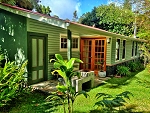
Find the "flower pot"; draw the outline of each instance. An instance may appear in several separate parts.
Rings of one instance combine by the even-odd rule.
[[[106,77],[106,71],[98,71],[98,76],[101,77]]]

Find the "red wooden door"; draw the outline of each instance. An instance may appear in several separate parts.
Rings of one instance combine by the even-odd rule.
[[[81,64],[80,68],[84,70],[91,71],[89,70],[95,71],[96,75],[97,73],[97,71],[100,70],[101,63],[103,63],[103,65],[102,70],[106,71],[106,40],[105,38],[99,39],[87,39],[83,38],[85,39],[81,39],[81,56],[80,56],[82,61],[85,63]]]

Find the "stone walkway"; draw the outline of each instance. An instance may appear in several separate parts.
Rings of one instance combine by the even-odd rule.
[[[56,91],[56,85],[58,84],[58,80],[48,80],[50,81],[45,81],[40,83],[31,85],[31,87],[35,90],[40,90],[44,92],[49,93]],[[98,86],[106,80],[110,79],[110,77],[101,78],[96,76],[95,75],[94,82],[94,87],[97,87]]]

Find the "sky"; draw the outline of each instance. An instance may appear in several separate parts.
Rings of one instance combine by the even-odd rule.
[[[77,10],[77,14],[79,18],[83,13],[84,13],[92,11],[92,8],[93,10],[94,6],[98,6],[104,4],[108,4],[116,0],[41,0],[41,4],[47,6],[49,6],[52,12],[51,14],[52,16],[55,15],[59,16],[59,18],[63,19],[67,19],[67,18],[71,20],[72,20],[73,14],[74,11]]]

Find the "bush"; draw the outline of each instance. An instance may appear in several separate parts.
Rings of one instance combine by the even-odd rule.
[[[128,66],[130,70],[130,71],[134,72],[137,71],[138,66],[137,63],[133,62],[130,62],[128,65]]]
[[[24,76],[23,76],[25,72],[25,68],[27,64],[27,61],[24,62],[20,67],[14,64],[16,63],[12,62],[8,62],[6,61],[3,68],[1,66],[0,69],[0,93],[1,91],[0,96],[0,107],[4,106],[5,105],[9,103],[7,102],[11,100],[20,94],[23,90]],[[0,55],[0,61],[4,60],[3,59],[3,55],[1,53]]]
[[[147,64],[146,68],[150,74],[150,63],[148,64]]]
[[[117,66],[117,74],[123,76],[129,75],[130,73],[129,68],[125,66]]]
[[[143,70],[144,69],[144,65],[141,61],[137,61],[135,62],[137,66],[137,70]]]

